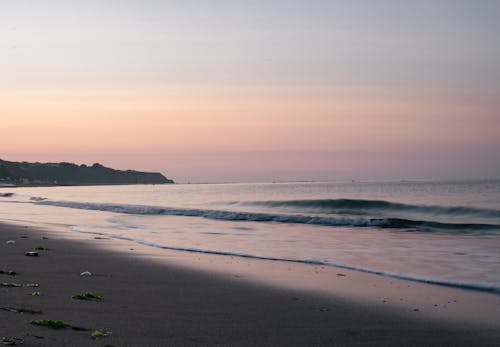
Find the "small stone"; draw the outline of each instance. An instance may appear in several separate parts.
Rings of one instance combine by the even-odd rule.
[[[5,244],[14,244],[17,242],[13,240],[9,240],[5,242],[7,243]]]
[[[88,271],[83,271],[85,272],[80,273],[80,276],[84,277],[88,277],[92,276],[92,273]]]

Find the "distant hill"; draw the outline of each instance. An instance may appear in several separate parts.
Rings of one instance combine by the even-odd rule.
[[[173,183],[175,182],[167,178],[160,173],[143,172],[130,170],[122,171],[109,168],[97,163],[91,166],[74,164],[65,162],[57,163],[41,163],[15,162],[5,161],[0,159],[0,184],[29,185],[102,185],[135,184],[160,184]]]

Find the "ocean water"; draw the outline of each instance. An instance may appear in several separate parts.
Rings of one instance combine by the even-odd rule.
[[[476,290],[500,293],[500,180],[459,182],[357,182],[151,185],[121,186],[2,188],[0,192],[0,220],[15,222],[31,222],[66,226],[68,232],[88,233],[129,240],[158,248],[275,260],[336,266],[388,276]]]

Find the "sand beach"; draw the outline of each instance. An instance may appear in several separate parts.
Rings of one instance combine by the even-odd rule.
[[[40,226],[2,224],[0,230],[1,277],[0,298],[0,336],[7,341],[21,341],[27,346],[328,346],[496,346],[500,340],[500,296],[411,282],[335,268],[230,257],[161,250],[125,241],[65,232]],[[32,320],[60,320],[76,328],[53,329],[31,324]],[[88,292],[102,296],[102,300],[78,300],[71,297]],[[112,333],[108,336],[95,338],[91,336],[96,331]],[[25,256],[26,251],[38,251],[38,257]],[[87,270],[92,276],[80,276]],[[20,287],[9,287],[7,283],[14,283]]]

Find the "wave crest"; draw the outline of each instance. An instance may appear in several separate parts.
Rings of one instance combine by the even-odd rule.
[[[287,214],[259,213],[219,210],[214,210],[179,208],[141,205],[112,204],[94,203],[87,203],[60,201],[39,201],[35,203],[37,204],[88,210],[94,210],[128,214],[149,215],[168,215],[177,216],[200,217],[217,220],[261,222],[270,222],[294,224],[303,224],[327,226],[335,227],[339,226],[350,227],[365,227],[396,228],[405,230],[430,231],[439,231],[470,232],[490,230],[496,231],[500,230],[500,225],[490,224],[456,223],[445,223],[432,221],[404,219],[400,218],[361,218],[310,216],[301,214]]]
[[[418,205],[392,202],[383,200],[342,199],[317,199],[315,200],[297,200],[234,202],[229,203],[232,205],[260,206],[274,208],[298,208],[310,211],[319,211],[329,213],[340,213],[350,211],[359,213],[365,211],[399,211],[423,213],[437,215],[464,215],[488,218],[500,218],[500,210],[461,206]]]

